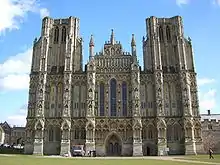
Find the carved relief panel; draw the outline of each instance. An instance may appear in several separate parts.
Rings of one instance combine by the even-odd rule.
[[[63,116],[68,117],[70,117],[71,111],[71,93],[72,89],[71,88],[71,84],[72,78],[70,73],[66,73],[64,76],[64,89],[63,94],[64,92],[63,97]]]
[[[133,115],[135,116],[139,116],[141,115],[140,108],[140,72],[138,71],[133,71],[131,77],[132,94],[132,107]]]
[[[96,76],[95,72],[88,72],[87,75],[87,116],[94,116],[95,114],[95,94],[96,80]]]
[[[157,114],[160,115],[164,115],[163,96],[163,77],[162,72],[158,71],[155,74],[155,86],[156,98],[156,102]]]
[[[183,113],[187,116],[192,114],[191,100],[190,85],[190,78],[188,73],[186,72],[182,72],[180,75],[181,81],[182,95],[183,109]]]

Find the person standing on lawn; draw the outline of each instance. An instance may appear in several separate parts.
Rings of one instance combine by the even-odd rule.
[[[213,152],[211,148],[209,148],[209,159],[214,159],[213,154]]]

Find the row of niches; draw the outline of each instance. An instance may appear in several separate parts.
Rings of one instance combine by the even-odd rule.
[[[119,59],[108,61],[107,63],[107,59],[105,59],[103,63],[101,63],[97,62],[97,65],[96,72],[110,72],[110,73],[115,72],[126,71],[124,72],[130,71],[131,62],[127,62],[127,60],[125,63],[116,61]],[[65,73],[64,72],[64,66],[54,66],[50,67],[47,68],[50,68],[48,73],[52,75],[61,74]],[[174,74],[181,72],[180,71],[179,67],[169,66],[163,66],[162,69],[163,73],[167,73]],[[143,72],[141,73],[153,74],[153,69],[147,69],[142,71],[140,65],[139,70]],[[192,72],[195,70],[187,70]],[[87,70],[86,68],[85,70]],[[34,73],[33,71],[32,73]]]
[[[144,140],[156,140],[158,136],[157,132],[158,132],[160,137],[165,138],[170,142],[179,141],[184,140],[184,132],[182,132],[182,127],[177,125],[173,126],[169,126],[166,130],[161,130],[159,133],[156,128],[151,126],[147,128],[143,128],[141,132],[140,130],[141,138]],[[60,128],[50,127],[49,129],[45,130],[45,134],[48,134],[48,141],[60,141],[61,139],[61,133]],[[83,128],[73,128],[75,129],[71,131],[70,139],[74,140],[77,139],[86,139],[86,132],[85,127]],[[123,140],[132,140],[133,138],[133,131],[131,127],[131,129],[123,128],[118,128],[117,131],[121,136]],[[95,135],[94,139],[97,140],[104,140],[109,132],[109,128],[107,129],[103,129],[100,127],[95,127]],[[197,129],[195,131],[194,129],[194,134],[195,138],[200,138],[201,136],[201,131]],[[191,133],[189,132],[185,132],[187,136],[187,137],[191,137]]]
[[[172,66],[162,66],[163,73],[178,73],[180,71],[178,67]]]
[[[53,66],[50,68],[50,72],[48,73],[53,74],[63,74],[64,72],[64,66]]]
[[[179,73],[180,72],[180,68],[177,66],[162,66],[163,73]],[[188,71],[194,72],[194,69],[189,70],[188,68]]]
[[[155,128],[148,127],[150,128],[146,128],[140,132],[143,140],[156,140],[158,136],[156,133],[157,132]],[[182,128],[177,129],[179,130],[173,130],[173,132],[170,132],[170,130],[167,131],[167,136],[165,137],[169,142],[173,141],[179,141],[184,138],[184,137],[181,131]],[[86,139],[86,132],[85,128],[77,128],[71,131],[70,140],[80,140]],[[61,139],[61,132],[59,128],[57,129],[50,128],[47,132],[44,133],[48,134],[47,139],[50,142],[60,141]],[[123,140],[128,141],[132,140],[133,138],[133,131],[125,128],[123,128],[116,131],[121,135],[121,136]],[[96,129],[95,127],[95,135],[94,139],[97,140],[105,140],[105,139],[109,132],[105,129],[101,129],[97,127]]]
[[[104,51],[100,52],[96,52],[95,57],[100,56],[98,57],[102,56],[109,55],[108,57],[122,56],[131,56],[131,53],[129,52],[123,51],[119,50],[121,51],[116,51],[116,54],[114,50],[114,55],[113,52],[110,56],[108,53],[109,52],[102,52]]]
[[[94,109],[95,113],[94,112],[95,117],[100,117],[104,118],[109,117],[115,118],[132,117],[132,111],[130,110],[129,109],[126,115],[123,115],[123,111],[122,110],[118,112],[117,110],[116,116],[111,116],[110,111],[108,110],[105,111],[104,115],[101,115],[98,109]],[[62,110],[54,109],[54,111],[53,111],[49,109],[45,109],[44,112],[45,119],[46,118],[58,118],[62,117]],[[71,109],[71,117],[75,118],[86,118],[86,110]],[[150,111],[148,108],[148,110],[144,112],[142,110],[141,115],[143,117],[156,117],[156,111]],[[35,113],[31,113],[34,111],[30,111],[28,116],[30,117],[35,116]],[[174,115],[170,116],[172,115],[167,115],[167,117],[173,117]],[[176,116],[181,116],[179,115],[175,115]]]
[[[62,109],[55,108],[53,109],[45,109],[45,117],[61,117],[62,111]],[[97,107],[95,107],[94,110],[94,115],[98,117],[111,117],[111,113],[109,109],[105,108],[104,107],[104,112],[101,113],[100,109]],[[71,108],[71,116],[74,117],[85,117],[86,115],[86,109],[82,108],[79,109]],[[181,117],[183,112],[178,109],[170,109],[165,111],[165,115],[166,117],[179,116]],[[156,112],[155,109],[141,109],[140,112],[141,116],[146,117],[152,117],[156,116]],[[132,116],[132,110],[130,109],[128,109],[126,113],[122,112],[124,111],[123,108],[119,108],[119,106],[116,113],[116,117],[127,117]]]
[[[130,58],[108,58],[104,57],[102,58],[96,58],[96,66],[99,67],[130,67],[132,63],[132,59]]]

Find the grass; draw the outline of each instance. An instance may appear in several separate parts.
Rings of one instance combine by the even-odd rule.
[[[84,159],[64,158],[54,158],[42,157],[18,155],[14,156],[1,156],[0,154],[0,164],[5,165],[53,165],[79,165],[77,164],[84,165],[118,165],[116,164],[125,165],[144,165],[148,164],[159,165],[199,165],[199,163],[192,163],[181,162],[166,160],[162,160],[142,159],[94,159]]]
[[[209,159],[209,155],[199,155],[195,156],[185,156],[182,158],[179,159],[189,160],[202,161],[207,162],[211,162],[220,163],[220,155],[213,155],[214,157],[214,159]]]

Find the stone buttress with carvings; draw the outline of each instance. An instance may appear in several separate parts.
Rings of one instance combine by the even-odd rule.
[[[191,40],[184,38],[182,20],[179,16],[169,18],[161,18],[151,17],[146,19],[147,35],[143,39],[143,69],[141,69],[137,57],[135,36],[131,34],[131,53],[123,51],[121,43],[115,40],[114,31],[111,32],[110,40],[104,44],[103,51],[94,54],[95,41],[92,35],[89,44],[89,60],[83,70],[82,39],[79,33],[79,19],[75,17],[70,17],[66,19],[54,19],[47,17],[43,19],[41,37],[34,40],[33,49],[32,66],[30,76],[29,96],[26,132],[25,154],[34,154],[57,155],[67,153],[73,145],[84,145],[86,150],[96,150],[98,156],[129,156],[158,155],[173,154],[196,154],[202,152],[201,127],[198,100],[196,77]]]

